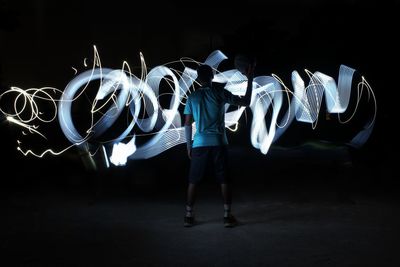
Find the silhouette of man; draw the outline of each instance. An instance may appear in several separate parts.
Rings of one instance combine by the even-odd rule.
[[[184,111],[185,117],[185,134],[187,141],[187,151],[188,155],[191,160],[191,164],[188,179],[188,183],[186,209],[186,213],[184,217],[184,227],[191,227],[195,222],[193,207],[195,202],[196,186],[204,176],[207,164],[211,163],[214,170],[214,174],[217,181],[221,184],[221,188],[224,204],[224,212],[223,221],[225,227],[234,227],[237,223],[235,218],[231,213],[231,208],[232,198],[230,177],[227,176],[228,161],[227,148],[228,142],[225,130],[225,103],[238,106],[249,106],[251,99],[253,78],[254,74],[254,65],[247,61],[247,66],[241,69],[242,74],[247,76],[248,81],[245,95],[241,97],[234,95],[230,92],[222,88],[213,88],[212,81],[214,76],[213,69],[207,65],[200,65],[197,70],[198,78],[201,87],[189,95]],[[192,141],[192,124],[194,120],[196,128],[193,144]]]

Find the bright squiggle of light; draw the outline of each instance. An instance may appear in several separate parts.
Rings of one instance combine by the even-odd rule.
[[[57,156],[62,154],[66,151],[70,149],[70,148],[75,146],[75,144],[73,144],[62,150],[58,152],[55,152],[55,151],[51,149],[47,149],[43,152],[39,154],[34,152],[33,151],[29,149],[25,151],[19,147],[17,147],[17,150],[21,152],[24,156],[26,156],[30,154],[36,157],[41,158],[45,155],[47,154],[51,154]]]
[[[31,132],[37,133],[38,134],[44,138],[46,138],[43,134],[36,130],[34,126],[31,126],[20,121],[15,119],[12,117],[8,116],[7,119],[9,121],[13,123],[23,127],[27,129]]]
[[[63,134],[73,145],[84,149],[87,143],[99,138],[114,125],[123,112],[127,111],[127,127],[114,139],[100,143],[112,145],[112,152],[109,161],[117,166],[125,165],[128,159],[146,159],[157,155],[175,146],[186,142],[182,120],[179,109],[196,86],[197,72],[188,65],[197,66],[200,62],[184,57],[178,62],[183,64],[184,70],[180,71],[168,66],[179,61],[155,67],[148,72],[143,55],[140,53],[141,69],[140,77],[135,76],[131,71],[128,63],[124,61],[121,69],[102,68],[98,50],[94,47],[93,67],[75,76],[62,91],[54,88],[31,89],[25,90],[14,87],[0,96],[0,98],[12,93],[17,94],[14,103],[14,112],[10,114],[1,109],[10,121],[34,133],[44,136],[33,123],[38,120],[43,123],[51,122],[57,117]],[[316,128],[323,99],[325,99],[327,112],[340,114],[347,111],[350,100],[352,83],[355,70],[341,64],[337,85],[333,78],[320,72],[305,71],[311,81],[306,85],[297,70],[292,72],[293,91],[289,89],[277,75],[255,77],[253,81],[253,92],[250,106],[253,116],[250,135],[252,145],[266,155],[271,146],[288,128],[294,120],[311,124],[312,128]],[[214,69],[215,75],[213,82],[224,84],[224,88],[236,95],[243,96],[246,90],[247,78],[235,69],[220,72],[217,70],[220,63],[228,58],[218,50],[210,54],[203,64],[208,64]],[[71,113],[74,102],[83,95],[95,80],[99,83],[95,97],[91,102],[91,123],[82,136],[75,125]],[[376,100],[372,89],[363,76],[357,87],[356,107],[350,117],[344,120],[339,117],[341,123],[348,123],[354,115],[364,92],[374,101],[374,113],[359,133],[348,144],[359,148],[367,141],[372,131],[376,115]],[[230,131],[236,131],[239,126],[239,121],[246,108],[240,107],[228,112],[229,104],[224,107],[226,111],[225,124]],[[49,102],[53,108],[53,115],[45,120],[36,101],[40,99]],[[49,149],[42,153],[24,152],[18,148],[25,155],[30,154],[41,157],[47,153],[57,155],[65,150],[55,152]],[[165,107],[161,106],[160,97],[170,96],[169,106]],[[57,98],[50,95],[49,90],[60,93],[61,97]],[[171,92],[159,94],[161,88],[167,87]],[[30,115],[27,119],[22,117],[29,106]],[[141,138],[149,139],[139,145],[135,142]],[[102,152],[107,157],[107,152],[102,145]],[[84,64],[86,67],[88,61],[85,57]],[[101,117],[95,121],[95,115]],[[196,129],[193,124],[193,136]]]

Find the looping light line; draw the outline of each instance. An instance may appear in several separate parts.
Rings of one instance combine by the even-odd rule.
[[[64,90],[48,87],[37,89],[32,88],[25,90],[14,87],[0,95],[0,99],[15,93],[13,113],[7,113],[0,105],[0,111],[13,123],[29,131],[44,136],[33,122],[50,123],[57,118],[63,133],[72,145],[58,152],[48,149],[41,153],[35,153],[30,150],[24,152],[19,146],[18,149],[25,155],[30,154],[41,157],[48,153],[57,155],[75,146],[85,149],[87,143],[100,137],[113,126],[125,110],[128,118],[126,129],[114,139],[100,142],[112,144],[112,152],[108,159],[115,165],[125,165],[128,159],[146,159],[157,155],[179,144],[186,142],[181,114],[179,108],[184,105],[189,94],[196,89],[197,72],[188,65],[197,66],[201,62],[188,58],[155,67],[148,72],[143,55],[140,53],[141,67],[140,77],[135,76],[131,71],[128,63],[124,61],[121,69],[102,68],[100,58],[95,46],[92,68],[77,75],[68,83]],[[294,120],[311,124],[313,129],[317,126],[319,113],[324,99],[328,113],[337,113],[341,123],[348,123],[355,114],[364,91],[373,101],[373,114],[362,129],[348,144],[358,148],[368,140],[374,125],[377,107],[374,92],[363,76],[357,86],[356,106],[349,118],[343,120],[339,115],[349,108],[353,77],[356,70],[341,64],[337,85],[333,78],[320,72],[305,71],[310,81],[307,87],[297,70],[292,72],[292,81],[293,91],[289,89],[277,75],[255,77],[253,81],[253,92],[250,106],[253,116],[250,137],[252,145],[266,155],[270,147],[288,128]],[[211,66],[215,73],[213,82],[223,84],[225,89],[236,95],[244,96],[247,84],[247,78],[237,70],[218,71],[219,64],[228,58],[218,50],[211,53],[203,63]],[[91,103],[91,124],[83,137],[77,129],[72,118],[72,106],[96,80],[98,81],[97,92]],[[230,111],[227,103],[225,126],[232,131],[236,131],[246,107],[239,107]],[[46,120],[39,108],[38,100],[50,103],[53,110]],[[165,97],[170,97],[169,107],[162,107],[160,99]],[[180,71],[172,67],[176,63],[183,64],[184,70]],[[170,93],[160,93],[160,89],[164,90],[166,86]],[[61,94],[61,97],[53,97],[49,92]],[[88,61],[85,57],[84,64],[87,67]],[[101,117],[95,121],[95,115]],[[195,131],[195,125],[193,125],[193,135]],[[141,144],[136,143],[142,139]],[[102,152],[106,153],[103,146]]]

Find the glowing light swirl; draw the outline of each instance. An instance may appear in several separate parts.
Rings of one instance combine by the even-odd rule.
[[[6,112],[0,105],[0,110],[7,118],[9,122],[15,123],[27,129],[31,132],[37,133],[43,137],[46,138],[43,134],[38,131],[37,132],[38,126],[33,124],[29,125],[35,121],[39,121],[43,123],[47,123],[52,121],[56,118],[57,114],[57,109],[56,102],[48,91],[53,92],[62,92],[55,88],[49,87],[39,88],[31,88],[27,90],[22,89],[17,87],[11,87],[11,89],[7,91],[0,95],[0,98],[13,97],[8,95],[16,95],[13,106],[12,112]],[[48,102],[53,109],[52,111],[43,112],[41,111],[37,102],[39,100]],[[50,113],[49,118],[45,119],[45,115]]]
[[[113,145],[112,153],[109,159],[115,165],[125,165],[128,159],[144,159],[153,157],[179,144],[186,142],[184,129],[181,125],[182,118],[178,109],[190,93],[195,88],[194,84],[197,77],[196,71],[184,64],[188,63],[196,65],[200,63],[189,58],[180,61],[184,66],[183,73],[166,65],[154,67],[148,74],[144,58],[140,55],[142,69],[140,78],[131,73],[129,66],[125,61],[122,68],[115,70],[101,67],[101,60],[95,47],[93,67],[72,79],[63,91],[53,88],[32,89],[24,90],[15,87],[1,95],[0,99],[8,94],[15,93],[14,112],[10,114],[1,109],[10,121],[44,137],[32,123],[35,119],[45,123],[51,122],[57,117],[63,133],[73,146],[86,147],[85,143],[99,137],[113,125],[124,110],[128,110],[132,118],[125,129],[116,139],[108,141]],[[312,73],[305,69],[310,81],[307,87],[297,71],[292,72],[293,92],[287,87],[277,75],[255,77],[253,83],[253,94],[250,105],[253,115],[250,137],[253,146],[266,155],[272,143],[278,139],[295,119],[300,122],[309,123],[316,127],[320,110],[325,93],[327,113],[344,113],[348,108],[351,92],[351,86],[355,70],[342,64],[339,71],[338,86],[333,78],[320,72]],[[91,107],[92,119],[91,124],[84,137],[79,133],[74,124],[71,113],[72,103],[88,88],[89,84],[98,79],[100,85]],[[227,58],[221,51],[215,51],[204,61],[216,71],[213,82],[224,84],[226,89],[237,95],[244,95],[248,79],[235,69],[219,72],[217,69],[220,63]],[[372,131],[376,114],[376,100],[372,89],[363,76],[357,87],[357,102],[355,110],[348,120],[339,120],[343,123],[349,122],[355,113],[362,94],[365,90],[374,102],[374,114],[361,130],[348,144],[357,147],[362,146],[368,139]],[[229,107],[227,103],[225,125],[231,130],[236,130],[245,107],[241,107],[228,112]],[[170,90],[171,99],[168,108],[162,108],[159,101],[161,81],[166,81]],[[44,119],[35,100],[40,99],[52,103],[53,112],[49,119]],[[137,146],[136,140],[147,135],[153,136],[146,142]],[[109,104],[107,111],[101,114],[100,119],[94,122],[94,114],[98,114]],[[48,90],[61,93],[61,97],[56,99],[49,95]],[[22,116],[28,106],[32,114],[26,120]],[[279,118],[284,102],[288,104],[285,114]],[[131,134],[136,125],[144,134]],[[47,150],[40,155],[47,153],[56,154],[61,152]],[[37,155],[31,151],[24,152],[18,149],[25,154],[29,153]],[[267,115],[269,124],[265,123]],[[105,102],[101,106],[98,101]],[[86,58],[83,64],[87,65]]]

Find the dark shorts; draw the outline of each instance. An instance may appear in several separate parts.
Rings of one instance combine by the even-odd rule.
[[[192,149],[192,156],[190,169],[189,174],[189,183],[195,184],[202,180],[205,174],[207,169],[210,168],[213,172],[217,181],[222,184],[230,182],[228,175],[228,155],[226,146],[208,146],[206,147],[196,147]]]

